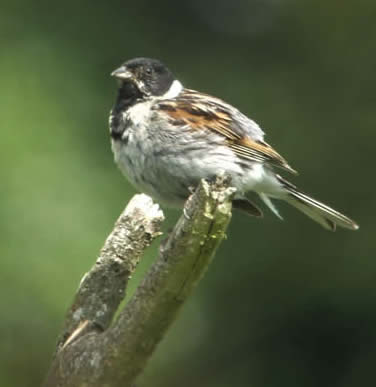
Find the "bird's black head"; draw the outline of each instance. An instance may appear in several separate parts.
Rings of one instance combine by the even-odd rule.
[[[170,70],[161,62],[159,60],[147,58],[136,58],[126,62],[110,74],[119,80],[120,88],[120,92],[123,98],[136,99],[140,99],[151,96],[161,96],[169,90],[174,80],[174,77]]]

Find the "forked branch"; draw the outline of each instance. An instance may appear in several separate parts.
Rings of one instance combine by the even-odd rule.
[[[145,195],[136,195],[127,206],[107,240],[95,265],[84,277],[77,292],[74,302],[69,311],[53,362],[45,383],[45,387],[68,386],[112,387],[131,386],[145,366],[147,361],[175,318],[182,305],[205,272],[217,248],[222,240],[231,217],[231,204],[235,189],[230,187],[226,178],[220,177],[213,183],[202,181],[196,191],[186,203],[184,213],[169,236],[162,244],[159,255],[138,287],[130,300],[120,312],[117,320],[112,320],[124,296],[128,280],[147,246],[159,235],[163,217],[162,211]]]

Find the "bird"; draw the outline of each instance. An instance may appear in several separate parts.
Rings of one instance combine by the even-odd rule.
[[[202,179],[212,180],[219,174],[226,173],[231,179],[231,185],[237,189],[232,206],[252,216],[263,217],[263,212],[254,202],[253,197],[255,193],[276,216],[282,218],[272,200],[282,200],[293,206],[328,230],[335,231],[337,226],[355,231],[359,227],[353,220],[300,190],[279,174],[283,172],[298,174],[279,153],[264,140],[265,133],[258,124],[234,107],[221,99],[199,91],[185,88],[165,64],[159,60],[145,57],[136,57],[125,62],[111,73],[118,83],[117,96],[109,117],[109,125],[112,149],[115,161],[121,171],[136,189],[151,196],[162,205],[170,207],[183,207],[186,200]]]

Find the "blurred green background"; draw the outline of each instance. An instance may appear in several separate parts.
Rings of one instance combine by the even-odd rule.
[[[0,1],[0,123],[1,127],[0,252],[0,386],[38,386],[45,375],[64,315],[83,274],[91,267],[112,225],[134,191],[114,165],[108,136],[108,114],[116,94],[116,83],[108,76],[122,61],[137,56],[157,57],[167,63],[185,85],[222,97],[256,120],[267,132],[266,139],[302,173],[291,181],[352,217],[361,225],[359,232],[327,232],[289,206],[280,205],[284,223],[268,212],[262,221],[235,213],[226,239],[207,274],[155,354],[138,385],[148,387],[199,386],[205,387],[250,386],[254,387],[373,386],[376,355],[376,299],[375,220],[375,135],[376,4],[374,0],[331,0],[169,1],[44,1]],[[157,242],[149,251],[132,284],[133,288],[156,254]],[[177,219],[178,212],[168,211],[166,229]]]

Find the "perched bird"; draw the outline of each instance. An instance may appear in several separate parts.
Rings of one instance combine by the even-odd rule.
[[[280,216],[271,199],[277,199],[286,201],[320,224],[326,229],[334,231],[337,225],[352,230],[358,229],[358,225],[346,216],[305,194],[278,174],[277,169],[292,173],[296,173],[282,156],[264,141],[264,133],[257,123],[247,117],[234,107],[218,98],[197,91],[184,88],[167,67],[157,59],[136,58],[126,62],[110,74],[118,80],[118,95],[109,120],[112,145],[116,163],[132,184],[139,190],[150,195],[162,204],[172,207],[182,207],[191,192],[202,178],[211,179],[221,172],[228,174],[237,190],[233,206],[255,216],[262,216],[261,210],[250,200],[251,192],[257,193],[265,204],[278,216]]]

